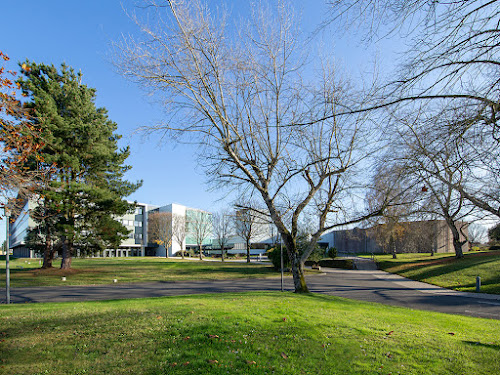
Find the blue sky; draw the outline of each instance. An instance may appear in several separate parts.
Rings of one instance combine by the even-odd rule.
[[[228,191],[207,191],[206,178],[196,162],[196,148],[184,145],[176,145],[170,142],[159,142],[157,136],[145,139],[134,131],[141,126],[153,125],[162,118],[161,108],[148,100],[140,89],[117,74],[110,62],[110,42],[118,40],[122,34],[136,33],[135,27],[122,8],[132,10],[138,1],[100,0],[73,1],[49,0],[25,0],[21,3],[13,0],[4,0],[2,4],[2,32],[0,36],[0,49],[12,58],[9,67],[17,70],[16,63],[25,59],[58,65],[63,62],[83,72],[84,83],[97,89],[97,105],[107,108],[110,118],[118,124],[118,133],[123,136],[122,144],[131,146],[131,156],[126,162],[134,167],[127,175],[128,180],[144,180],[143,186],[129,198],[140,202],[162,205],[174,202],[213,211],[231,202],[223,199]],[[392,61],[392,53],[388,48],[379,46],[370,51],[356,43],[355,30],[341,37],[326,35],[326,49],[331,44],[336,46],[332,50],[336,57],[355,76],[375,52],[382,61]],[[312,30],[319,23],[327,8],[324,0],[309,0],[306,7],[303,2],[296,0],[302,14],[304,30]],[[235,9],[248,7],[249,1],[242,0],[232,1],[227,0],[226,4]]]

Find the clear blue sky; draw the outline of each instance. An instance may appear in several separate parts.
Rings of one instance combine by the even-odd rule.
[[[110,42],[119,39],[120,35],[137,32],[133,23],[126,15],[122,7],[132,10],[139,1],[99,0],[74,1],[62,0],[26,0],[22,1],[4,0],[2,4],[2,32],[0,36],[0,49],[11,57],[10,68],[17,70],[17,62],[27,59],[57,65],[63,62],[83,72],[84,83],[97,89],[97,104],[108,109],[109,117],[118,124],[118,133],[123,135],[122,145],[130,145],[132,154],[126,162],[134,167],[127,177],[130,181],[144,180],[143,186],[128,198],[141,202],[161,205],[173,202],[209,210],[214,210],[231,202],[219,200],[228,193],[224,191],[211,192],[206,190],[206,177],[196,163],[195,149],[187,146],[164,142],[160,144],[156,138],[144,139],[133,131],[141,126],[152,125],[162,117],[161,109],[144,97],[144,93],[134,85],[115,73],[109,60]],[[366,62],[369,57],[359,52],[365,49],[355,45],[355,38],[346,37],[333,41],[334,35],[329,42],[335,43],[336,60],[344,62],[353,73],[362,68],[360,61]],[[304,29],[310,30],[318,24],[325,13],[325,0],[310,0],[306,3],[296,0],[296,4],[303,7]],[[234,1],[226,0],[226,4],[233,8],[248,7],[249,1],[241,0]],[[390,60],[386,49],[381,49],[385,52],[384,59]]]

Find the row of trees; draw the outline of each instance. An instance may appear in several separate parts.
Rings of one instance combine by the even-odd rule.
[[[399,203],[386,210],[378,220],[396,231],[406,221],[444,219],[451,231],[456,257],[463,257],[462,247],[466,241],[463,222],[500,216],[500,187],[498,176],[500,162],[497,114],[500,108],[497,94],[499,81],[493,77],[498,75],[499,58],[498,43],[500,32],[498,25],[500,14],[497,1],[459,1],[447,3],[424,0],[405,2],[387,0],[382,2],[340,1],[331,2],[334,19],[345,25],[341,20],[384,19],[367,34],[368,39],[381,32],[391,35],[404,30],[410,34],[409,50],[394,79],[378,88],[378,93],[370,105],[354,110],[369,112],[384,124],[383,130],[387,138],[385,150],[380,156],[372,190],[369,197],[383,199],[392,195]]]
[[[169,249],[172,245],[174,241],[178,244],[181,250],[180,253],[183,260],[185,256],[184,241],[188,235],[193,237],[198,247],[200,261],[202,258],[203,250],[203,245],[207,239],[212,235],[212,221],[211,217],[208,213],[201,211],[191,211],[188,216],[167,212],[155,212],[149,215],[148,220],[148,236],[150,241],[164,247],[167,259],[169,255]]]
[[[186,236],[190,236],[197,243],[200,259],[202,259],[202,253],[203,245],[207,239],[213,237],[215,241],[215,246],[221,249],[221,260],[225,261],[225,255],[232,237],[237,236],[244,239],[247,256],[247,262],[250,262],[250,250],[252,241],[258,236],[263,233],[264,228],[269,226],[270,221],[264,218],[247,209],[239,210],[234,213],[224,210],[211,215],[201,211],[191,211],[188,216],[167,212],[155,212],[150,214],[148,218],[148,236],[150,241],[164,247],[166,251],[166,257],[169,256],[168,250],[175,241],[182,250]],[[181,250],[180,255],[184,258],[184,251]]]
[[[3,151],[1,165],[1,187],[5,191],[16,195],[16,199],[8,202],[16,217],[22,214],[21,209],[28,197],[36,202],[36,207],[29,213],[36,223],[27,237],[31,247],[38,248],[44,255],[43,268],[51,268],[55,251],[62,253],[61,269],[71,268],[71,259],[77,249],[81,254],[94,252],[110,247],[117,247],[128,234],[128,230],[114,218],[136,208],[123,199],[139,187],[141,183],[131,183],[123,179],[124,173],[131,168],[123,163],[129,155],[129,148],[119,148],[118,143],[120,136],[115,133],[117,125],[108,118],[106,110],[95,106],[95,90],[82,84],[83,76],[64,64],[58,70],[55,66],[26,61],[20,64],[20,74],[15,82],[2,77],[1,86],[12,91],[1,95],[1,124]],[[17,100],[20,95],[24,100]]]

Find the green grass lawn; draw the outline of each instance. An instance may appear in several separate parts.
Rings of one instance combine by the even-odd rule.
[[[482,284],[481,292],[488,293],[500,294],[500,251],[490,251],[486,252],[468,252],[463,259],[456,259],[453,254],[436,254],[432,257],[428,254],[398,254],[396,259],[392,259],[392,255],[377,255],[376,258],[379,268],[387,272],[396,273],[408,278],[460,291],[475,292],[475,288],[476,276],[480,276]]]
[[[274,374],[500,374],[500,321],[474,318],[385,306],[322,295],[297,295],[290,293],[262,292],[260,293],[188,296],[148,299],[77,303],[55,303],[0,306],[0,374],[9,374]]]
[[[157,258],[129,257],[131,258],[106,258],[72,259],[72,271],[59,270],[60,260],[54,263],[55,269],[44,270],[40,269],[40,261],[36,259],[26,259],[20,258],[10,262],[11,275],[11,287],[62,285],[93,285],[113,283],[113,279],[117,278],[119,283],[166,281],[201,280],[272,277],[279,274],[269,265],[252,264],[229,262],[215,262],[205,261]],[[5,262],[0,262],[0,287],[5,287]],[[62,281],[61,276],[66,276],[67,281]]]

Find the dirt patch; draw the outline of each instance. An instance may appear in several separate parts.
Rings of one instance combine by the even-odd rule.
[[[57,268],[53,267],[55,268],[41,269],[36,269],[31,271],[34,277],[35,276],[66,276],[78,274],[85,272],[86,271],[75,269],[68,269],[70,270]]]

